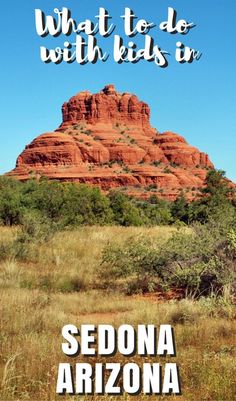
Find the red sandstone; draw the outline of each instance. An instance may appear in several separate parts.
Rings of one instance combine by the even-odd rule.
[[[191,199],[199,194],[199,190],[203,187],[208,168],[214,167],[206,154],[189,145],[182,136],[171,132],[160,133],[150,126],[150,110],[148,105],[138,100],[137,96],[126,93],[119,94],[112,85],[107,85],[99,94],[91,94],[87,91],[79,93],[62,106],[63,121],[59,128],[52,132],[42,134],[32,141],[19,156],[16,163],[16,168],[7,174],[22,180],[26,180],[33,175],[37,177],[44,176],[62,181],[73,181],[99,186],[106,191],[115,187],[125,187],[130,194],[142,197],[148,197],[152,192],[167,199],[175,199],[182,190],[186,193],[187,198]]]

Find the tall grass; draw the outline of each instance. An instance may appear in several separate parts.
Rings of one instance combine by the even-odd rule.
[[[39,246],[33,245],[31,252],[26,259],[3,258],[0,263],[0,401],[55,401],[63,399],[67,401],[74,397],[68,396],[56,396],[55,389],[58,363],[68,361],[61,351],[61,327],[69,322],[78,326],[84,323],[108,323],[117,327],[123,323],[138,324],[154,324],[169,323],[174,326],[177,352],[176,361],[179,367],[182,387],[182,396],[134,396],[139,400],[196,401],[235,401],[235,345],[236,331],[234,307],[226,301],[216,298],[202,299],[198,302],[189,300],[162,302],[155,293],[151,296],[126,296],[107,288],[99,288],[97,271],[101,261],[102,250],[109,243],[123,244],[133,236],[145,235],[154,240],[163,241],[169,237],[173,229],[163,227],[159,228],[84,227],[77,231],[58,233],[46,243]],[[78,398],[82,400],[135,400],[126,394],[121,397],[97,396]],[[0,229],[0,240],[5,243],[11,243],[17,233],[8,229]],[[117,355],[111,360],[125,362],[125,358]],[[136,355],[132,360],[138,363],[144,362]],[[98,357],[95,362],[101,361]]]
[[[112,243],[121,244],[125,242],[129,242],[131,238],[136,238],[144,233],[150,238],[162,240],[169,238],[172,232],[177,229],[169,227],[140,228],[136,227],[82,227],[76,231],[61,232],[56,234],[48,241],[40,245],[37,243],[27,244],[27,254],[21,261],[16,260],[12,257],[8,260],[3,260],[0,264],[0,286],[7,287],[18,287],[34,289],[37,288],[50,291],[52,290],[64,292],[70,292],[88,289],[99,286],[99,279],[97,274],[101,260],[102,251],[107,244]],[[11,243],[16,233],[15,229],[12,234],[9,229],[1,228],[0,239],[0,243]],[[15,280],[11,280],[9,276],[11,270]]]

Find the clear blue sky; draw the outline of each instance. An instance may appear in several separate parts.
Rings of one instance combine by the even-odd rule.
[[[1,114],[0,137],[0,174],[14,168],[16,158],[26,144],[41,133],[55,129],[61,123],[61,107],[62,103],[81,90],[88,89],[93,92],[98,92],[106,83],[114,83],[120,92],[126,91],[135,93],[151,107],[151,123],[161,131],[170,130],[184,135],[188,142],[209,154],[216,167],[226,170],[228,176],[236,181],[236,115],[235,73],[236,69],[235,34],[236,0],[129,0],[123,1],[109,0],[37,0],[13,1],[9,0],[2,3],[1,34],[1,93],[0,106]],[[160,47],[170,52],[169,67],[164,70],[143,60],[136,64],[117,64],[110,58],[107,62],[81,66],[76,63],[55,65],[42,63],[39,56],[39,45],[50,47],[62,46],[64,41],[62,36],[55,38],[41,38],[35,33],[34,8],[40,8],[50,15],[54,8],[69,7],[75,20],[80,21],[86,18],[93,19],[101,6],[105,7],[113,17],[113,21],[117,26],[117,33],[121,32],[119,18],[123,14],[125,6],[132,8],[138,16],[158,24],[166,18],[168,5],[178,10],[178,16],[198,25],[185,36],[164,33],[155,28],[150,33]],[[203,53],[201,60],[190,64],[178,64],[174,58],[175,43],[181,39],[185,44],[198,49]],[[111,49],[112,37],[101,41],[98,36],[98,41],[103,44],[104,49]],[[137,44],[141,46],[141,41],[136,37]],[[73,34],[69,40],[75,39]]]

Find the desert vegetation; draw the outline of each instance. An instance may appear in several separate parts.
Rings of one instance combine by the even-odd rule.
[[[176,361],[180,370],[182,396],[159,396],[159,400],[208,401],[235,401],[235,321],[236,315],[234,303],[235,289],[236,237],[235,205],[222,178],[221,172],[209,172],[203,198],[188,205],[184,197],[180,197],[172,204],[153,198],[145,202],[131,199],[118,192],[112,192],[105,197],[98,189],[72,184],[61,184],[44,181],[20,183],[2,176],[0,182],[0,298],[0,380],[1,384],[0,399],[12,401],[43,400],[51,401],[62,399],[55,392],[58,363],[67,359],[61,352],[61,327],[69,322],[78,326],[84,323],[109,323],[116,327],[123,323],[137,324],[172,324],[175,330],[177,354]],[[79,399],[116,400],[113,396],[98,396]],[[140,394],[137,399],[155,400],[157,396],[146,397]],[[123,362],[123,357],[116,355],[110,359]],[[140,357],[134,356],[134,361],[141,364]],[[122,399],[134,399],[123,394]],[[66,401],[73,396],[63,396]]]
[[[164,301],[176,293],[165,287],[161,292],[152,287],[149,293],[137,291],[131,296],[126,295],[130,284],[130,276],[123,277],[109,287],[101,277],[107,271],[107,264],[103,261],[110,246],[123,248],[134,239],[145,238],[153,244],[157,242],[167,243],[178,234],[192,236],[191,230],[166,227],[141,228],[129,227],[82,227],[74,232],[70,231],[55,233],[45,241],[27,243],[27,253],[17,255],[1,254],[0,271],[1,312],[0,327],[1,336],[0,349],[1,400],[56,400],[55,389],[58,363],[67,361],[61,350],[61,329],[64,324],[72,323],[78,326],[84,323],[108,323],[116,327],[123,323],[128,323],[133,325],[171,323],[175,330],[177,354],[176,360],[179,365],[183,395],[172,399],[192,400],[233,401],[235,377],[233,372],[235,353],[235,309],[229,297],[218,296],[213,293],[195,300],[188,297],[181,300]],[[18,229],[4,228],[0,229],[2,246],[9,246],[23,234]],[[140,395],[137,399],[156,399],[156,396],[146,398]],[[111,360],[125,361],[118,355]],[[114,399],[105,395],[96,399]],[[141,362],[140,357],[133,357],[137,363]],[[163,396],[159,399],[171,399]],[[121,399],[129,399],[128,395]]]
[[[47,220],[59,229],[70,228],[86,225],[110,225],[133,226],[146,226],[182,224],[190,225],[195,222],[205,223],[212,219],[216,220],[225,216],[235,216],[235,197],[234,188],[229,187],[223,171],[209,170],[206,179],[205,185],[202,191],[202,196],[189,204],[185,198],[184,193],[180,193],[179,197],[173,202],[166,201],[153,194],[146,200],[129,197],[120,190],[112,190],[106,195],[101,192],[99,188],[73,183],[62,183],[41,178],[40,180],[32,179],[22,183],[14,179],[4,176],[0,176],[0,224],[7,226],[12,226],[21,224],[25,217],[31,214],[35,218]]]

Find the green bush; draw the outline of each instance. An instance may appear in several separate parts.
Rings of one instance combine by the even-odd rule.
[[[230,295],[235,292],[235,278],[236,254],[234,245],[232,249],[232,237],[234,242],[234,234],[231,229],[228,233],[224,228],[217,228],[209,223],[204,226],[198,225],[194,227],[192,233],[185,234],[182,232],[175,233],[169,240],[164,243],[153,243],[146,238],[132,239],[126,244],[122,246],[114,246],[110,245],[103,251],[103,259],[101,269],[101,276],[102,280],[107,280],[110,276],[113,280],[123,278],[129,281],[133,279],[135,291],[143,291],[142,287],[144,282],[155,283],[156,287],[160,286],[164,289],[177,288],[182,289],[185,293],[186,297],[198,298],[202,296],[208,296],[212,294],[219,295]],[[137,289],[137,283],[141,285]]]
[[[109,195],[110,205],[111,208],[114,216],[114,222],[119,225],[126,226],[141,226],[143,223],[142,216],[139,209],[138,208],[128,197],[119,191],[111,191]]]
[[[149,199],[149,200],[145,202],[141,202],[137,205],[141,208],[147,220],[146,224],[151,225],[168,225],[172,223],[173,221],[171,211],[170,203],[164,200],[160,199],[159,199],[154,195],[152,195]]]
[[[86,289],[86,285],[83,279],[84,278],[74,277],[68,277],[67,276],[60,278],[55,284],[55,289],[58,291],[65,293],[74,292],[78,292]]]
[[[193,324],[198,322],[201,316],[201,311],[192,307],[193,305],[187,301],[185,300],[181,300],[177,305],[173,305],[174,307],[169,316],[169,322],[174,325],[177,324],[184,324],[189,323]]]
[[[0,176],[0,224],[8,226],[19,224],[23,212],[22,197],[21,187],[21,183],[16,180],[10,179],[4,176]]]

